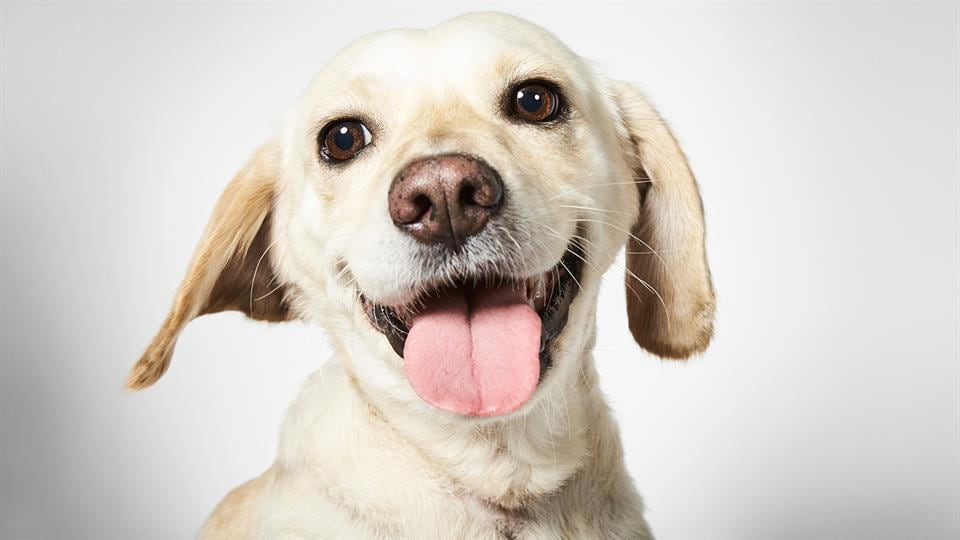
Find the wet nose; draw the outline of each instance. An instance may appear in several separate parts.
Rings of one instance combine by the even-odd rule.
[[[389,193],[389,211],[396,226],[419,241],[429,244],[445,244],[451,247],[458,247],[469,237],[481,231],[490,219],[502,206],[504,195],[503,184],[497,172],[483,161],[469,156],[454,154],[419,159],[407,165],[394,180]]]

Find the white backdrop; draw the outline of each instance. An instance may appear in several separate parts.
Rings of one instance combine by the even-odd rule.
[[[615,76],[642,85],[673,125],[701,182],[708,223],[708,248],[720,302],[715,343],[703,357],[687,363],[662,363],[633,346],[626,329],[621,276],[611,273],[602,296],[597,358],[603,385],[621,423],[630,471],[649,505],[649,520],[660,539],[954,539],[960,532],[960,452],[958,400],[958,68],[958,4],[619,4],[498,6],[541,23]],[[190,538],[225,491],[266,469],[273,458],[279,422],[301,381],[327,357],[321,330],[301,325],[264,326],[231,313],[200,319],[182,337],[171,371],[155,388],[135,395],[122,390],[123,377],[156,331],[219,191],[322,63],[347,42],[365,33],[395,26],[427,26],[480,5],[13,4],[0,6],[2,176],[0,318],[0,538]]]

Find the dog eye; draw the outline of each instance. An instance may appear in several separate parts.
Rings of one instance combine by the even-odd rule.
[[[560,110],[560,98],[557,90],[547,83],[538,81],[527,81],[516,86],[512,92],[512,97],[510,101],[510,111],[512,115],[526,122],[537,123],[545,122],[554,119]]]
[[[321,130],[319,138],[320,146],[320,154],[323,159],[333,162],[342,162],[353,158],[365,147],[372,142],[372,135],[364,124],[355,120],[338,120],[328,124]]]

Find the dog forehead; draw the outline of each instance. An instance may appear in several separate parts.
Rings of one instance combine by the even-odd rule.
[[[397,86],[413,86],[468,81],[508,72],[525,67],[536,68],[545,65],[563,65],[570,51],[547,31],[525,20],[499,13],[474,13],[451,19],[431,28],[421,29],[398,29],[370,34],[352,43],[340,51],[328,65],[328,75],[344,82],[367,79],[395,82]]]

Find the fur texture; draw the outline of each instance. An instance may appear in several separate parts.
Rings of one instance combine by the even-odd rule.
[[[220,200],[167,319],[130,376],[128,386],[137,389],[152,385],[167,369],[178,334],[197,315],[230,309],[264,320],[304,319],[323,325],[336,349],[335,358],[308,380],[284,422],[276,462],[267,472],[228,494],[201,531],[202,538],[650,538],[641,501],[626,472],[617,427],[600,393],[591,354],[599,280],[625,244],[629,326],[639,344],[655,354],[678,359],[703,350],[711,337],[714,300],[704,249],[704,228],[699,193],[686,159],[662,118],[636,89],[605,78],[541,27],[507,15],[485,13],[459,17],[431,29],[393,31],[369,36],[349,46],[323,69],[286,115],[279,138],[264,145],[230,184]],[[432,408],[414,393],[403,373],[403,362],[367,320],[358,295],[388,304],[410,302],[427,285],[466,272],[496,271],[525,279],[555,267],[574,237],[583,242],[585,266],[566,327],[554,346],[553,364],[530,401],[515,413],[491,418],[468,418]],[[509,198],[501,214],[458,255],[439,259],[394,227],[387,212],[387,191],[396,173],[415,158],[451,152],[480,156],[501,173]],[[543,78],[555,82],[569,106],[563,119],[549,126],[520,125],[503,117],[502,98],[518,81]],[[349,163],[332,165],[318,158],[317,135],[329,121],[347,117],[362,120],[373,134],[373,143]]]

